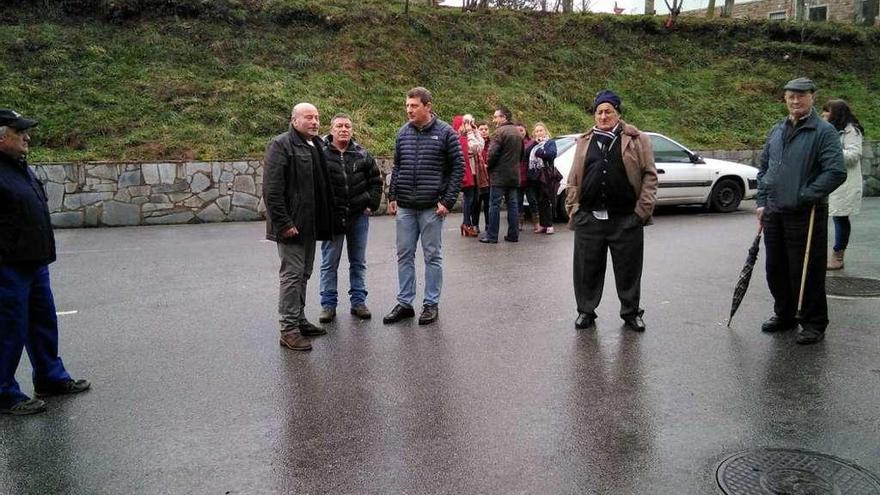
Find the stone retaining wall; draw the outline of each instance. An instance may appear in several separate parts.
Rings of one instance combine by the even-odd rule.
[[[865,197],[874,196],[880,196],[880,141],[864,141],[863,146],[862,173],[863,175],[863,194]],[[731,151],[694,151],[705,157],[727,160],[752,165],[757,167],[760,159],[761,150],[735,150]]]
[[[261,200],[263,179],[261,162],[257,160],[241,161],[203,162],[117,163],[41,164],[34,166],[35,173],[45,183],[53,225],[60,228],[71,227],[121,226],[258,220],[264,218]],[[866,142],[864,147],[863,172],[865,179],[865,196],[880,196],[880,142]],[[703,156],[756,165],[760,155],[759,149],[733,151],[700,151]],[[378,159],[386,185],[392,164],[390,159]],[[378,214],[385,213],[385,197],[383,201]]]

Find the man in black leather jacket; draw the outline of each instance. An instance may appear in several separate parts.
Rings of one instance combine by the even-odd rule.
[[[281,261],[279,304],[281,345],[293,350],[306,351],[311,349],[311,343],[306,337],[326,334],[325,330],[309,322],[304,315],[306,289],[314,264],[316,241],[330,239],[332,234],[333,195],[329,185],[321,140],[318,136],[320,123],[318,109],[310,103],[300,103],[293,107],[289,131],[272,139],[267,146],[264,161],[263,198],[266,206],[267,222],[267,239],[275,241]]]

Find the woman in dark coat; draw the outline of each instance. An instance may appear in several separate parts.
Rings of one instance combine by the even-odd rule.
[[[543,123],[537,122],[532,130],[535,142],[528,155],[528,199],[538,209],[539,221],[534,227],[534,233],[554,234],[552,202],[556,195],[560,180],[554,164],[557,152],[556,144],[551,138],[549,131]]]

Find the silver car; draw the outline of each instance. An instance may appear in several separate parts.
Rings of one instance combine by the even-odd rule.
[[[661,134],[648,132],[652,142],[655,162],[658,174],[657,205],[678,205],[701,204],[715,211],[730,212],[737,210],[742,200],[753,198],[757,191],[757,168],[747,165],[723,160],[704,158],[691,151],[679,143]],[[582,134],[572,134],[554,138],[557,148],[556,168],[561,172],[564,178],[560,185],[555,209],[558,218],[564,220],[566,215],[564,207],[566,182],[573,161],[575,149],[575,139]]]

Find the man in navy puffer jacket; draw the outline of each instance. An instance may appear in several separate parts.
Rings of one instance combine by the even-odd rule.
[[[459,193],[464,169],[464,159],[457,134],[450,125],[440,120],[432,113],[432,95],[426,88],[416,87],[407,92],[406,109],[409,122],[402,127],[396,138],[394,164],[388,196],[390,213],[396,215],[396,226],[399,290],[397,304],[383,319],[385,325],[416,316],[413,307],[416,286],[415,267],[415,251],[420,236],[425,260],[425,291],[423,308],[418,324],[430,324],[438,319],[438,307],[442,284],[442,263],[441,236],[443,220],[455,203]]]

